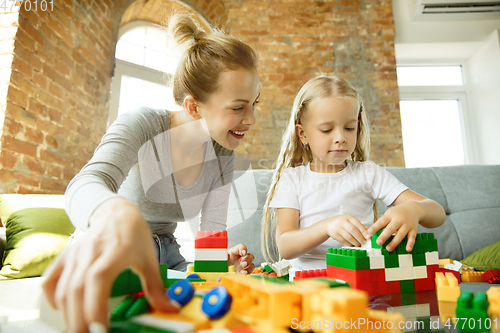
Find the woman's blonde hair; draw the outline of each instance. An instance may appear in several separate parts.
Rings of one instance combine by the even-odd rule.
[[[365,161],[369,159],[370,140],[369,135],[369,126],[366,113],[364,109],[361,97],[349,82],[344,79],[334,75],[320,75],[306,82],[302,87],[295,98],[288,124],[284,131],[281,144],[281,150],[275,163],[276,167],[265,204],[262,222],[261,234],[262,252],[267,262],[276,262],[275,254],[277,253],[275,245],[276,235],[276,218],[275,213],[270,210],[269,205],[273,197],[278,182],[282,173],[286,168],[307,165],[312,159],[312,153],[308,146],[303,146],[296,132],[296,125],[302,123],[305,115],[310,110],[309,106],[313,101],[332,96],[351,98],[359,104],[358,115],[357,142],[351,157],[352,161]]]
[[[224,71],[243,68],[248,70],[257,69],[257,56],[251,47],[238,39],[219,30],[207,33],[197,26],[189,15],[176,13],[168,21],[168,30],[178,44],[188,46],[179,62],[177,69],[173,77],[173,92],[176,103],[182,105],[186,96],[190,95],[200,102],[206,102],[210,94],[216,92],[219,87],[219,76]]]

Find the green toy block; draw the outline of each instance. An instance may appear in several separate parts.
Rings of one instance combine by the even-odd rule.
[[[393,252],[396,252],[398,254],[408,254],[411,253],[406,250],[407,242],[408,240],[406,236],[401,243],[397,245]]]
[[[227,261],[196,261],[195,259],[194,264],[194,272],[228,272]]]
[[[382,253],[384,257],[384,262],[385,268],[395,268],[399,267],[399,259],[398,255],[395,251],[389,252],[383,248]]]
[[[115,321],[126,320],[125,314],[135,302],[136,298],[133,296],[128,296],[114,309],[113,310],[110,315],[110,319],[111,321]]]
[[[329,248],[326,257],[327,261],[327,265],[344,268],[355,270],[366,270],[370,269],[370,261],[367,255],[366,250],[353,249],[339,248]]]
[[[402,280],[401,279],[400,284],[401,293],[414,293],[415,291],[414,280]]]
[[[426,260],[425,253],[412,253],[413,266],[426,266]]]
[[[487,312],[489,305],[486,293],[482,292],[478,292],[474,295],[472,291],[463,291],[457,301],[456,316],[460,321],[457,326],[459,331],[482,332],[488,332],[487,323],[488,316]],[[465,324],[461,321],[465,321]]]
[[[378,245],[376,242],[377,239],[383,231],[384,230],[380,230],[373,234],[370,240],[371,242],[371,246],[372,248],[385,249],[392,239],[392,235],[384,244],[381,245]]]
[[[151,309],[146,298],[144,297],[140,297],[135,300],[135,301],[125,313],[124,316],[127,320],[134,316],[149,312]]]
[[[419,235],[418,233],[415,242],[415,244],[412,250],[412,253],[416,253],[429,252],[438,251],[438,248],[437,241],[434,237],[434,233],[420,233]]]
[[[121,272],[115,280],[113,284],[111,293],[111,297],[115,297],[142,291],[142,288],[139,277],[129,268],[127,268]],[[166,289],[168,282],[167,274],[168,270],[168,264],[159,264],[160,275],[163,282],[163,285]]]
[[[270,267],[270,266],[266,264],[263,269],[264,272],[271,273],[275,271]]]
[[[334,279],[321,277],[322,278],[314,278],[315,281],[319,281],[324,282],[328,284],[330,288],[341,287],[349,287],[350,289],[350,284],[346,282],[339,282]]]

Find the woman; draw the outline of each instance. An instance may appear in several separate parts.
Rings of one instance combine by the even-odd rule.
[[[47,278],[43,287],[50,304],[62,311],[68,327],[72,332],[105,331],[107,320],[107,301],[114,279],[125,267],[130,266],[139,276],[150,305],[155,309],[163,311],[176,310],[164,293],[158,270],[158,263],[168,263],[170,268],[182,270],[186,265],[173,235],[177,221],[189,220],[201,211],[201,230],[225,230],[230,186],[234,168],[234,151],[249,128],[255,123],[254,110],[259,94],[259,84],[256,55],[250,47],[234,37],[218,32],[207,34],[198,28],[188,16],[176,14],[169,22],[169,30],[179,44],[187,44],[187,49],[174,76],[173,85],[174,99],[184,110],[173,112],[144,108],[119,117],[108,130],[90,161],[69,184],[66,193],[66,210],[74,225],[87,232],[64,251],[44,274]],[[234,264],[237,271],[249,274],[253,269],[253,256],[243,243],[228,250],[228,265]]]

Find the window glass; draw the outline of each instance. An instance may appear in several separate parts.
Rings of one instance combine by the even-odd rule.
[[[464,154],[462,133],[458,100],[402,100],[400,104],[402,128],[406,167],[422,167],[441,166],[460,165],[464,164]]]
[[[463,85],[462,66],[407,66],[409,67],[398,66],[397,70],[398,86],[450,86]]]

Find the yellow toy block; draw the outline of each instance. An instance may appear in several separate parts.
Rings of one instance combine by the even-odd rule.
[[[195,272],[194,269],[194,265],[187,265],[186,277],[190,275],[191,274],[196,274],[202,279],[206,280],[206,282],[218,282],[221,277],[228,274],[235,274],[235,269],[234,265],[228,266],[228,272]]]
[[[488,298],[489,306],[488,311],[488,315],[491,317],[495,316],[496,317],[500,317],[500,287],[490,287],[487,291],[486,293]]]
[[[232,305],[237,315],[238,319],[252,326],[259,328],[259,331],[263,331],[269,332],[289,327],[293,318],[300,318],[301,310],[301,297],[294,289],[293,285],[285,285],[270,283],[264,280],[253,278],[238,274],[222,276],[221,283],[228,291],[231,295],[233,300]]]
[[[438,299],[438,307],[441,323],[446,323],[450,318],[454,323],[457,321],[452,318],[456,318],[456,313],[457,301],[453,302],[447,301],[439,301]]]
[[[453,264],[453,260],[449,258],[444,258],[446,259],[439,259],[439,266],[443,268],[448,264]]]
[[[461,273],[461,281],[464,282],[485,282],[484,277],[483,279],[482,275],[484,272],[469,271],[465,271]]]
[[[460,288],[458,285],[458,281],[454,274],[449,272],[444,274],[441,272],[435,272],[435,277],[437,301],[442,301],[457,302],[460,295]]]

